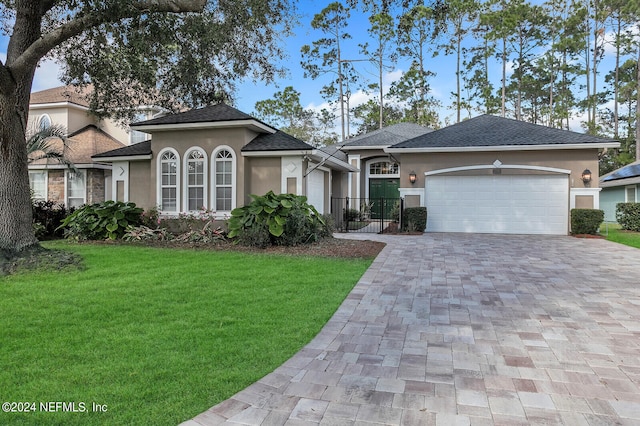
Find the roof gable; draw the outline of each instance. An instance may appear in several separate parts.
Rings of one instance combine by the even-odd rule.
[[[448,148],[446,149],[519,147],[528,148],[556,146],[560,148],[575,145],[592,146],[596,148],[606,146],[612,146],[617,144],[615,140],[565,130],[557,129],[512,119],[488,115],[482,115],[400,143],[390,147],[399,150]]]
[[[258,136],[242,148],[242,152],[276,151],[303,150],[313,150],[312,146],[282,131],[279,130],[272,134],[262,134]]]
[[[62,86],[48,89],[31,93],[30,98],[30,105],[46,104],[66,102],[89,108],[89,104],[87,97],[91,89],[80,89],[79,87],[70,85],[66,86]]]
[[[106,158],[121,157],[128,157],[143,156],[147,157],[152,154],[151,145],[151,140],[144,141],[134,144],[120,148],[98,154],[93,156],[94,159]]]
[[[357,136],[348,140],[342,145],[345,149],[373,147],[385,147],[397,144],[416,137],[433,131],[434,130],[414,123],[403,122]]]
[[[137,130],[146,131],[151,133],[155,130],[159,131],[164,130],[174,130],[188,128],[232,127],[246,127],[259,132],[271,133],[276,132],[274,128],[235,108],[223,103],[212,105],[179,113],[171,114],[149,120],[131,124],[131,127]]]

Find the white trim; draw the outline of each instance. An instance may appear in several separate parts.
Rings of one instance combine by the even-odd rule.
[[[436,147],[414,148],[387,148],[383,151],[390,153],[431,153],[444,152],[448,153],[461,152],[479,152],[502,151],[525,151],[548,150],[586,149],[617,148],[621,145],[617,142],[601,143],[564,144],[530,145],[521,145],[483,146],[461,147]]]
[[[375,157],[368,159],[365,163],[365,194],[364,198],[369,199],[370,195],[369,193],[370,179],[400,179],[400,164],[391,160],[388,156],[383,156],[381,157]],[[374,175],[370,174],[370,165],[374,163],[378,163],[380,162],[384,162],[392,164],[398,164],[398,173],[388,174],[384,174]]]
[[[283,156],[281,159],[281,193],[288,193],[287,178],[296,178],[296,192],[294,195],[303,195],[303,164],[303,156]]]
[[[148,133],[177,130],[183,130],[222,128],[248,128],[255,131],[269,133],[271,134],[276,133],[276,130],[265,124],[253,119],[246,120],[234,120],[211,122],[183,123],[161,124],[149,124],[145,125],[133,124],[129,125],[132,129]]]
[[[114,162],[113,164],[111,186],[112,184],[112,199],[117,200],[117,183],[121,181],[124,182],[123,189],[124,193],[123,198],[124,203],[129,201],[129,162],[125,161],[120,162]]]
[[[418,195],[419,197],[419,204],[422,208],[426,205],[424,204],[425,198],[425,188],[415,187],[413,187],[409,188],[398,188],[401,199],[407,196],[413,196]]]
[[[67,108],[73,108],[80,109],[84,111],[89,111],[91,108],[84,106],[68,101],[63,102],[57,102],[37,104],[29,104],[29,110],[47,109],[52,108],[58,108],[62,107]]]
[[[576,196],[592,196],[594,204],[593,207],[595,209],[599,209],[599,193],[603,188],[570,188],[570,210],[575,208],[576,204]]]
[[[180,192],[181,188],[181,167],[180,154],[173,148],[163,148],[158,154],[156,162],[156,205],[160,207],[159,214],[168,215],[174,214],[177,215],[181,210],[180,202],[181,200]],[[165,211],[161,209],[162,207],[162,157],[165,152],[172,152],[176,157],[176,207],[176,211]]]
[[[346,145],[342,145],[341,148],[342,149],[349,151],[354,150],[384,150],[390,147],[390,145],[386,144],[388,145],[374,146],[358,146],[352,145],[354,146]]]
[[[194,212],[199,211],[199,209],[193,210],[189,210],[189,191],[188,170],[189,156],[194,152],[198,152],[204,157],[202,158],[203,164],[203,205],[199,207],[208,207],[208,195],[209,191],[208,186],[209,182],[208,177],[208,169],[209,167],[207,159],[207,152],[202,148],[198,146],[194,146],[186,149],[183,159],[183,171],[184,175],[183,184],[183,207],[182,211],[189,212]]]
[[[302,156],[311,154],[313,150],[283,150],[281,151],[252,151],[246,152],[242,150],[241,155],[245,157],[271,157],[294,156]]]
[[[43,199],[44,201],[48,201],[48,171],[45,169],[38,169],[34,170],[30,169],[29,172],[29,182],[31,190],[33,190],[33,182],[31,178],[31,174],[39,174],[44,175],[44,198],[36,198],[34,192],[34,199],[38,200]]]
[[[637,185],[627,185],[624,187],[625,197],[625,202],[627,203],[631,202],[636,203],[638,202],[637,191]],[[628,189],[633,189],[634,193],[634,201],[629,201],[628,196],[628,192],[627,194]]]
[[[130,161],[134,161],[149,160],[153,158],[153,154],[147,154],[143,155],[135,155],[125,156],[103,157],[99,157],[94,159],[94,161],[99,162],[107,162]]]
[[[66,208],[70,208],[68,189],[69,179],[68,180],[69,173],[73,173],[80,174],[84,176],[84,189],[83,193],[82,202],[80,205],[86,204],[87,200],[87,173],[86,169],[81,169],[76,172],[72,170],[66,170],[64,174],[64,201]],[[79,198],[78,196],[73,198]]]
[[[571,174],[571,170],[539,166],[523,165],[509,165],[501,164],[497,166],[493,164],[489,165],[476,165],[455,167],[453,168],[442,169],[425,172],[425,176],[429,176],[453,172],[476,170],[497,169],[515,169],[539,171],[566,174]]]
[[[359,170],[353,173],[349,173],[348,178],[348,184],[347,193],[350,198],[360,198],[360,185],[361,187],[360,180],[362,171],[361,168],[361,156],[358,154],[354,155],[350,154],[348,156],[348,162],[351,166],[354,159],[358,165],[357,168]],[[357,182],[356,189],[356,193],[355,195],[352,193],[353,183],[354,178]]]
[[[70,168],[69,166],[61,164],[30,164],[28,167],[29,170],[65,170]],[[111,164],[90,163],[88,164],[74,164],[74,168],[79,169],[98,169],[111,170]]]
[[[215,148],[211,155],[210,193],[210,208],[218,215],[228,215],[232,210],[236,208],[237,204],[236,200],[237,196],[237,175],[238,171],[237,164],[237,155],[234,149],[227,145],[220,145]],[[231,210],[217,211],[216,182],[216,158],[219,152],[224,150],[228,151],[231,155],[232,166],[231,177],[232,178],[231,187],[232,192],[231,197]]]

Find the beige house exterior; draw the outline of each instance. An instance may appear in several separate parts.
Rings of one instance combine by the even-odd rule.
[[[99,118],[91,112],[87,98],[88,91],[82,91],[72,86],[63,86],[31,93],[28,121],[29,133],[50,126],[61,126],[67,132],[67,142],[57,141],[53,144],[74,166],[74,170],[53,160],[42,160],[32,161],[29,165],[30,184],[35,199],[51,201],[72,207],[101,202],[112,198],[111,164],[93,161],[92,155],[120,148],[148,139],[147,134],[137,132],[112,120]],[[145,108],[140,111],[141,118],[162,112],[156,108]]]
[[[317,149],[246,114],[224,103],[132,124],[133,129],[150,134],[153,140],[93,156],[94,161],[109,163],[113,166],[112,192],[116,200],[131,201],[144,208],[157,208],[162,216],[169,217],[185,213],[195,214],[204,211],[220,219],[228,218],[232,210],[251,201],[250,194],[262,195],[269,191],[307,196],[308,200],[321,213],[329,213],[331,197],[344,197],[342,183],[347,181],[346,175],[357,170],[334,153]]]
[[[534,234],[567,234],[569,230],[569,217],[571,208],[599,208],[598,165],[598,154],[601,149],[620,146],[616,141],[489,115],[484,115],[435,131],[424,130],[423,134],[398,142],[390,136],[388,145],[380,134],[360,137],[343,145],[342,150],[348,154],[349,163],[360,170],[352,175],[348,187],[348,196],[358,199],[368,199],[397,191],[397,196],[404,198],[405,207],[424,206],[428,211],[427,232],[464,232]]]

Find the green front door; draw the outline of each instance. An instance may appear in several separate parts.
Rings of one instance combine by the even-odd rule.
[[[390,217],[391,211],[399,197],[399,178],[381,178],[377,179],[369,179],[369,201],[371,206],[371,219],[381,219],[381,212],[386,220]]]

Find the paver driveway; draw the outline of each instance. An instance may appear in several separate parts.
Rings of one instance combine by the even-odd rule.
[[[368,424],[413,425],[556,424],[579,425],[640,424],[640,251],[603,240],[563,237],[447,234],[429,234],[411,237],[358,235],[354,238],[379,239],[389,243],[319,335],[306,347],[270,375],[183,425],[247,424],[254,425],[331,425]]]

